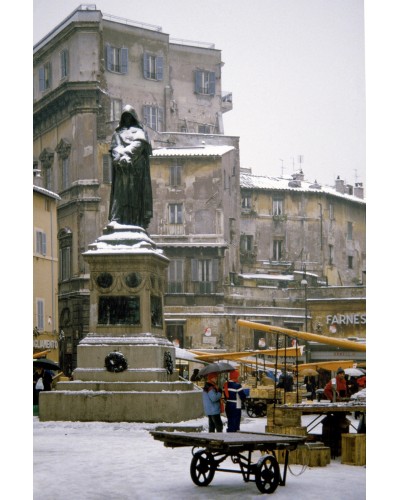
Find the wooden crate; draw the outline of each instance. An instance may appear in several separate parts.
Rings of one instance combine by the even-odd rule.
[[[301,415],[299,412],[288,409],[275,408],[272,406],[267,406],[267,421],[268,425],[283,426],[290,426],[294,427],[301,426]]]
[[[330,448],[326,446],[322,443],[311,443],[304,445],[299,445],[297,449],[297,459],[299,464],[306,465],[310,467],[323,467],[330,464],[331,458],[331,452]]]
[[[342,434],[342,439],[341,462],[343,464],[354,465],[361,466],[366,464],[366,434]]]
[[[329,464],[331,459],[330,448],[323,445],[323,443],[313,443],[315,444],[299,445],[296,450],[290,451],[288,462],[290,464],[306,465],[310,467],[323,467]],[[285,451],[281,450],[276,451],[276,456],[278,463],[283,464],[285,460]]]
[[[299,436],[307,436],[307,427],[303,426],[283,426],[271,425],[267,425],[265,429],[267,433],[279,434],[283,434]]]

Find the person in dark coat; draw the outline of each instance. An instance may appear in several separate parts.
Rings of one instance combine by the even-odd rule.
[[[110,153],[112,158],[112,181],[109,212],[109,221],[127,225],[136,225],[146,229],[153,215],[152,198],[152,190],[150,172],[150,157],[152,149],[145,132],[138,119],[136,112],[132,106],[126,105],[122,111],[119,125],[112,136]]]
[[[307,399],[312,400],[314,400],[316,396],[316,383],[315,376],[305,376],[304,378],[304,382],[306,385],[306,389],[309,394],[310,392],[310,394],[307,398]]]
[[[195,368],[194,370],[193,368],[193,372],[190,378],[190,381],[195,382],[201,380],[201,377],[199,375],[199,369]]]
[[[37,366],[33,374],[33,405],[39,405],[39,395],[41,391],[50,391],[51,389],[52,381],[53,377],[51,371],[43,369],[43,367]]]
[[[293,377],[289,372],[283,371],[279,378],[277,386],[278,388],[282,388],[287,392],[292,392],[293,390],[293,386],[294,382]]]
[[[225,410],[227,418],[227,432],[235,432],[240,431],[240,426],[242,402],[246,401],[246,395],[241,384],[239,382],[239,372],[235,370],[229,373],[229,380],[224,385],[224,393],[226,401]]]
[[[204,411],[208,417],[209,423],[209,432],[223,432],[223,423],[221,419],[221,409],[220,402],[222,395],[222,391],[217,385],[217,380],[218,376],[217,373],[212,373],[207,376],[207,381],[204,386],[202,394]]]

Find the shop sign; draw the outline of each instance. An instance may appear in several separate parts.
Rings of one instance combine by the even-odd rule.
[[[58,347],[58,342],[55,340],[39,340],[35,339],[34,341],[33,339],[33,347],[36,349],[57,349]]]
[[[209,344],[216,345],[217,338],[215,337],[217,336],[206,336],[204,335],[202,340],[203,344]]]
[[[352,314],[344,314],[326,315],[326,323],[329,325],[341,325],[339,324],[346,325],[362,325],[366,324],[366,314],[356,314],[350,313]]]

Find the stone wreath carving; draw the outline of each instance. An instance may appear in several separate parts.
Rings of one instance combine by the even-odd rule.
[[[105,366],[107,370],[107,371],[117,373],[122,372],[127,369],[127,363],[126,359],[122,353],[118,352],[113,352],[109,354],[108,354],[105,359]]]

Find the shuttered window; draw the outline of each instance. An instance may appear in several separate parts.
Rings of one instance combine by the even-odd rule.
[[[164,125],[164,116],[163,109],[156,106],[146,105],[143,108],[144,123],[150,128],[157,131],[163,131]]]
[[[152,55],[148,53],[144,53],[143,58],[143,62],[144,78],[159,81],[163,81],[163,56],[158,56]]]
[[[69,55],[68,50],[65,49],[60,52],[60,73],[61,79],[65,78],[68,76],[69,70]]]
[[[171,259],[168,270],[168,293],[184,293],[184,259]]]
[[[124,47],[123,48],[119,48],[108,45],[106,47],[106,67],[108,71],[114,72],[122,74],[126,74],[128,71],[128,49]]]
[[[46,237],[46,233],[41,231],[36,231],[36,252],[37,254],[46,255],[47,247]]]
[[[39,90],[43,92],[43,91],[48,90],[51,86],[51,64],[52,63],[48,62],[43,65],[43,66],[39,68]]]
[[[209,95],[215,95],[215,72],[200,70],[195,70],[195,93]]]

